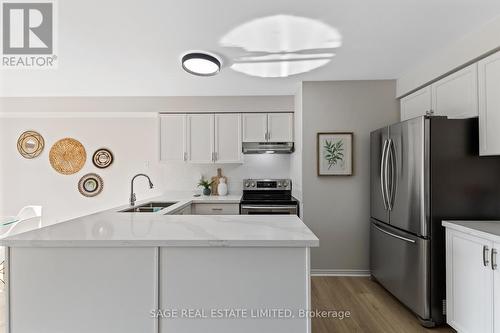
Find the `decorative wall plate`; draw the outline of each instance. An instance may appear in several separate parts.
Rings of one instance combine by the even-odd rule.
[[[44,148],[44,140],[42,136],[38,132],[34,131],[26,131],[19,136],[17,143],[17,148],[19,152],[24,158],[31,159],[36,157],[40,155]]]
[[[114,157],[112,153],[109,149],[103,148],[97,149],[94,154],[92,160],[95,167],[103,169],[108,167],[113,163]]]
[[[70,138],[65,138],[56,142],[52,147],[49,154],[50,163],[55,170],[60,173],[66,175],[74,174],[82,169],[86,160],[86,151],[82,144],[77,140]]]
[[[94,173],[90,173],[85,175],[79,180],[78,187],[79,192],[84,196],[88,197],[92,197],[96,196],[102,192],[103,188],[103,182],[102,178],[98,175]]]

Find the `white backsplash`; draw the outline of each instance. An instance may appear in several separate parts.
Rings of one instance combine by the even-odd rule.
[[[290,178],[290,155],[286,154],[257,154],[253,155],[244,155],[244,164],[204,165],[198,165],[186,164],[182,162],[177,163],[173,162],[167,162],[164,164],[165,176],[163,182],[167,191],[194,191],[201,192],[201,189],[197,188],[196,185],[201,176],[208,178],[216,175],[218,166],[222,168],[222,174],[228,178],[228,185],[229,193],[234,194],[238,194],[242,192],[242,180],[246,178]]]

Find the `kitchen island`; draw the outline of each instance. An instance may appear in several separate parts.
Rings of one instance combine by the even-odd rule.
[[[153,213],[122,213],[124,206],[2,239],[0,245],[7,246],[7,320],[9,333],[63,333],[212,332],[310,332],[310,320],[307,315],[310,305],[309,248],[319,246],[319,241],[297,216],[288,215],[167,215],[165,210]]]

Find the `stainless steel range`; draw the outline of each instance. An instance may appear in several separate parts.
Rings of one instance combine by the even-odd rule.
[[[289,179],[245,179],[243,182],[243,194],[240,206],[240,213],[245,215],[258,214],[264,215],[267,214],[299,215],[299,207],[298,202],[292,195],[292,181]]]

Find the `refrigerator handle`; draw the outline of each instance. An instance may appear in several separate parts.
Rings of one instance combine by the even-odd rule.
[[[385,185],[386,181],[385,177],[386,173],[385,168],[386,170],[386,165],[385,163],[387,150],[388,140],[386,139],[383,144],[380,168],[380,178],[381,182],[380,184],[382,195],[384,207],[385,210],[388,210],[388,202],[385,189],[387,189]]]
[[[392,206],[390,200],[389,183],[389,170],[388,166],[390,154],[390,148],[392,144],[392,140],[388,138],[387,143],[386,151],[384,159],[384,190],[386,198],[388,210],[390,211],[392,210]]]
[[[384,229],[376,223],[373,223],[373,226],[378,230],[383,233],[387,235],[404,241],[410,243],[416,243],[416,241],[412,239],[395,234]]]
[[[392,211],[394,204],[395,197],[396,177],[397,163],[395,153],[394,141],[391,139],[389,139],[388,154],[389,152],[390,160],[390,168],[391,166],[390,175],[390,188],[389,186],[390,191],[388,191],[388,202],[389,210]]]

